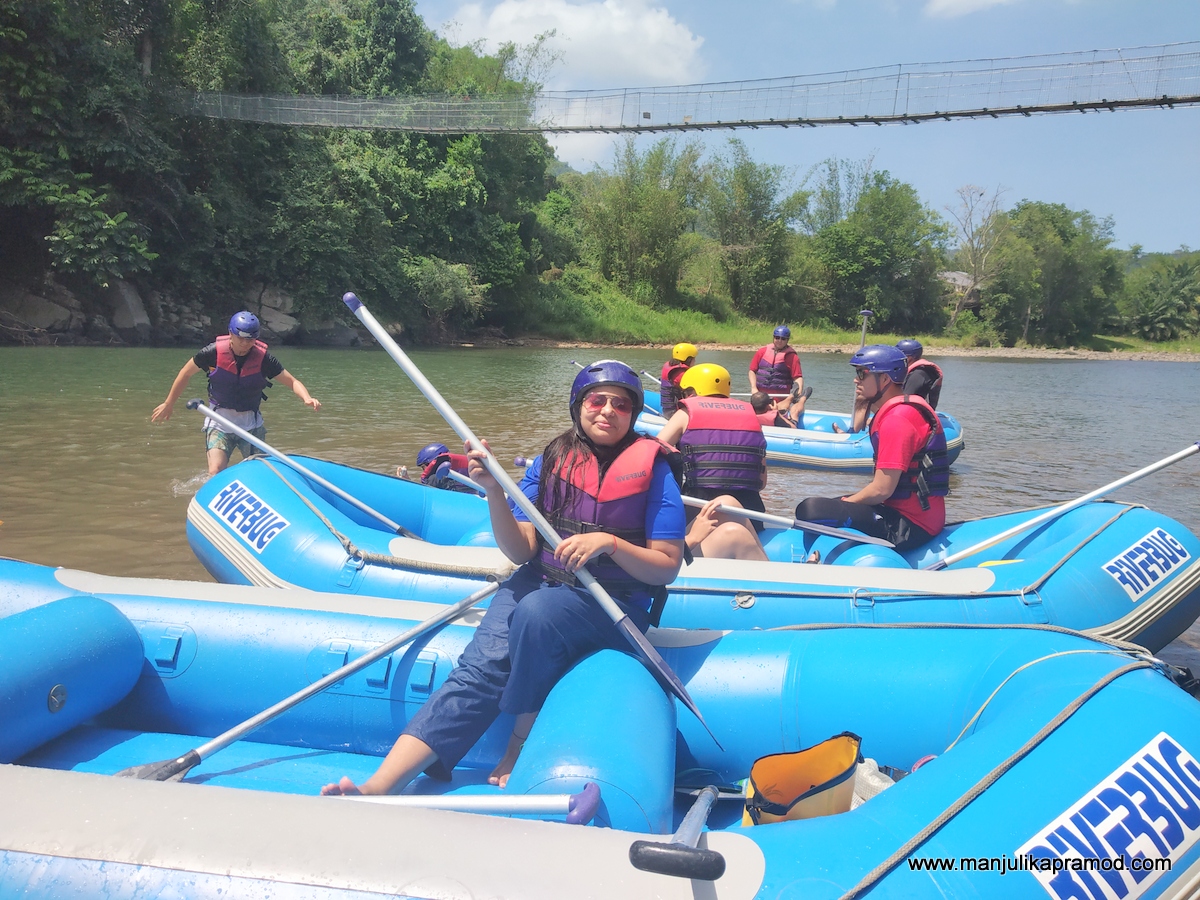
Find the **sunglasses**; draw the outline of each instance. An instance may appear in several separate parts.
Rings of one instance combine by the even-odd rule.
[[[607,405],[611,405],[612,409],[619,415],[630,415],[634,404],[629,397],[593,392],[584,397],[583,404],[589,411],[599,412]]]
[[[874,373],[866,367],[855,367],[855,375],[854,377],[856,381],[864,381],[867,376]]]

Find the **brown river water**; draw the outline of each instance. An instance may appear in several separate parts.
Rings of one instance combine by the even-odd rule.
[[[188,548],[184,527],[186,505],[206,474],[200,416],[179,403],[170,422],[152,426],[148,417],[193,349],[0,348],[0,555],[116,575],[211,580]],[[960,419],[967,445],[954,469],[947,513],[952,520],[1069,500],[1189,446],[1200,438],[1200,362],[1183,362],[935,357],[946,373],[940,408]],[[324,405],[318,413],[306,408],[285,388],[276,385],[263,409],[270,443],[285,453],[317,456],[389,473],[402,463],[413,467],[417,450],[433,440],[455,446],[456,437],[387,355],[379,351],[282,348],[278,358]],[[469,425],[502,459],[535,454],[569,423],[566,398],[579,363],[612,356],[654,373],[661,368],[664,352],[638,349],[449,348],[412,352],[411,357]],[[1116,499],[1146,504],[1200,534],[1200,457],[1199,453],[1113,494]],[[788,514],[803,496],[848,493],[866,477],[773,469],[765,498],[769,511]],[[811,410],[848,410],[853,392],[846,354],[824,353],[802,356],[806,384],[814,386]],[[730,368],[736,390],[747,390],[748,351],[704,351],[701,358]],[[1200,627],[1195,627],[1163,654],[1200,672]],[[195,377],[183,398],[205,396],[204,376]]]

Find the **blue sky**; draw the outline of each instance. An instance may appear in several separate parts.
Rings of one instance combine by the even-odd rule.
[[[530,42],[538,34],[555,28],[552,48],[563,55],[546,81],[549,89],[571,89],[678,84],[774,77],[911,62],[989,58],[1200,40],[1200,0],[738,0],[666,0],[665,4],[639,0],[418,0],[417,8],[428,24],[460,44],[483,39],[492,50],[500,41]],[[958,202],[955,190],[967,183],[1004,191],[1005,206],[1026,199],[1056,202],[1114,219],[1116,245],[1142,244],[1146,250],[1169,251],[1183,245],[1200,249],[1200,107],[864,128],[839,127],[737,132],[757,160],[788,166],[798,181],[815,164],[831,156],[860,160],[873,155],[875,165],[914,185],[928,205],[940,211]],[[553,137],[559,156],[581,170],[611,163],[614,138],[597,135]],[[721,149],[725,137],[709,131],[701,136],[709,149]]]

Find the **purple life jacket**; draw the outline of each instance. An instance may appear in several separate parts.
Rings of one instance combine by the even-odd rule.
[[[792,390],[794,381],[787,363],[788,357],[797,355],[790,346],[780,353],[776,353],[773,346],[766,349],[760,360],[756,373],[756,386],[758,391],[776,394],[786,394]]]
[[[714,396],[684,398],[679,406],[688,412],[689,419],[687,427],[679,441],[679,448],[683,455],[685,490],[712,489],[723,491],[745,490],[757,492],[761,489],[761,474],[766,452],[766,441],[758,418],[750,404],[740,400]]]
[[[208,374],[210,406],[215,409],[223,408],[241,411],[258,410],[262,399],[262,391],[271,383],[261,372],[267,351],[267,344],[257,340],[243,360],[240,372],[237,363],[238,359],[232,351],[229,334],[216,338],[217,364]]]
[[[545,477],[545,493],[539,495],[538,505],[556,531],[562,536],[600,531],[609,533],[638,546],[646,547],[645,516],[654,463],[660,455],[674,453],[673,449],[652,438],[641,438],[629,446],[612,462],[601,479],[596,458],[590,455],[572,468],[569,461],[564,461],[556,474]],[[588,570],[609,592],[626,599],[635,594],[644,599],[662,588],[643,583],[630,575],[606,554],[587,563]],[[540,563],[547,579],[574,585],[576,578],[561,567],[543,538],[539,538],[541,544]],[[553,501],[561,507],[553,511],[545,508]],[[564,473],[569,473],[570,481],[565,482]],[[558,497],[565,486],[565,498]]]

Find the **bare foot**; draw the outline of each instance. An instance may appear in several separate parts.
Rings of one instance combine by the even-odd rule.
[[[832,425],[832,432],[840,434],[845,433],[844,429],[837,423],[835,421]]]
[[[343,776],[339,782],[325,785],[319,793],[323,796],[360,795],[362,792],[349,777]]]
[[[518,746],[515,752],[510,749],[498,763],[488,777],[488,783],[492,785],[496,785],[503,789],[505,788],[520,751],[520,746]]]

